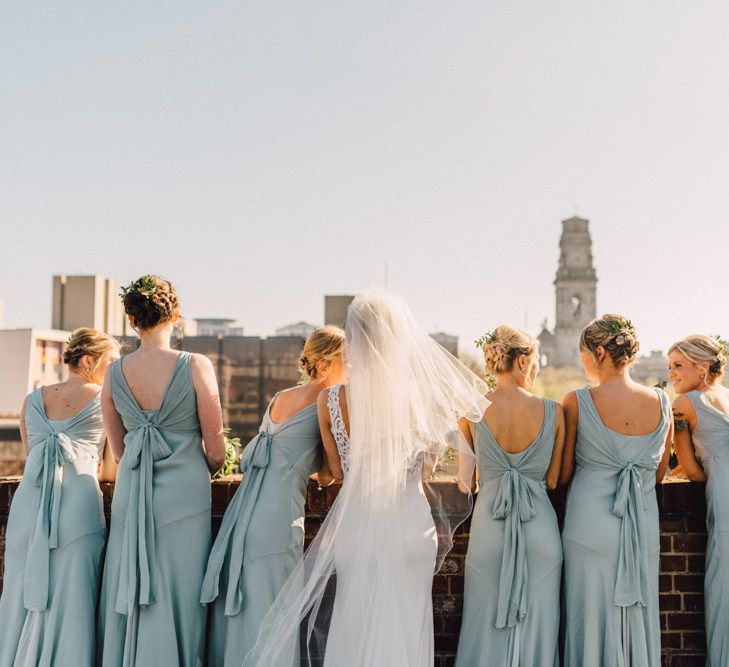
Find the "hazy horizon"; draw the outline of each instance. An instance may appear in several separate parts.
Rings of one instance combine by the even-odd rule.
[[[3,257],[0,280],[5,327],[50,326],[52,274],[101,274],[125,283],[148,271],[163,274],[176,285],[187,317],[235,317],[248,335],[270,335],[280,326],[298,321],[323,322],[323,295],[353,293],[384,283],[407,300],[426,330],[458,334],[462,352],[485,330],[507,321],[537,334],[542,318],[554,326],[554,282],[562,220],[576,214],[589,219],[598,284],[598,313],[617,310],[634,320],[645,354],[692,332],[729,334],[725,292],[729,277],[724,240],[729,199],[729,94],[724,79],[729,67],[729,5],[701,1],[690,5],[618,2],[607,5],[516,2],[502,5],[374,2],[367,5],[311,3],[198,3],[186,1],[105,6],[80,2],[7,4],[0,9],[0,81],[8,101],[0,110],[0,205]]]

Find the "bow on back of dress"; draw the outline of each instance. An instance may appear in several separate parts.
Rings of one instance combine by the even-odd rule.
[[[49,589],[49,570],[50,550],[58,547],[59,539],[58,530],[64,472],[64,467],[73,462],[80,456],[98,459],[97,445],[103,433],[98,395],[93,398],[73,417],[62,420],[49,420],[45,412],[41,388],[31,394],[26,407],[26,420],[29,450],[23,476],[40,489],[40,505],[29,543],[24,585],[24,605],[27,610],[41,611],[47,608]]]
[[[513,454],[504,451],[483,421],[475,426],[484,437],[479,440],[479,477],[485,481],[498,479],[498,487],[492,507],[492,518],[505,521],[499,585],[499,596],[495,624],[496,628],[513,627],[526,616],[527,606],[528,574],[526,544],[523,525],[536,516],[532,494],[534,486],[543,486],[544,475],[550,461],[554,436],[554,403],[547,400],[544,404],[544,418],[538,437],[523,451]]]
[[[612,513],[621,520],[618,568],[616,579],[614,601],[617,606],[645,605],[648,586],[648,544],[647,539],[645,493],[643,478],[645,472],[653,473],[659,466],[671,418],[670,405],[664,392],[657,390],[661,403],[661,420],[655,430],[649,434],[637,436],[620,434],[607,428],[602,421],[588,388],[584,388],[577,391],[580,414],[578,425],[578,436],[581,445],[576,448],[577,465],[589,469],[608,469],[618,473]]]
[[[120,360],[110,365],[112,398],[127,432],[124,438],[125,449],[120,464],[127,469],[130,479],[130,492],[122,544],[123,557],[121,563],[115,608],[118,613],[130,614],[136,606],[146,606],[156,603],[156,575],[157,571],[153,498],[154,463],[174,454],[162,434],[167,430],[187,431],[193,426],[190,411],[178,409],[193,390],[189,375],[180,371],[189,365],[189,353],[181,353],[163,395],[160,406],[154,410],[142,410],[133,395],[124,377]]]

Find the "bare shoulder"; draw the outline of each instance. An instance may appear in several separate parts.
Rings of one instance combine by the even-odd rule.
[[[577,392],[578,391],[574,390],[567,393],[564,397],[562,401],[561,408],[565,411],[570,412],[568,411],[576,410],[578,406]]]
[[[322,406],[326,406],[328,399],[330,388],[323,388],[318,394],[317,399],[317,403],[320,407]]]
[[[203,386],[199,383],[204,383],[207,385],[214,381],[215,375],[215,371],[211,360],[205,355],[198,353],[191,353],[190,358],[190,371],[193,383],[199,390]]]
[[[190,362],[193,369],[201,370],[202,371],[212,369],[213,367],[212,361],[206,355],[199,353],[190,353]]]
[[[679,394],[674,400],[672,405],[673,411],[675,416],[684,416],[688,414],[692,414],[694,411],[693,405],[687,395],[683,394]]]

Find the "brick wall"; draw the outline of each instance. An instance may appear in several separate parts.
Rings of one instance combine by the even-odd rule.
[[[701,484],[682,482],[668,482],[658,488],[658,498],[661,520],[660,600],[663,655],[662,662],[665,667],[684,667],[704,665],[705,641],[703,626],[703,590],[704,552],[706,544],[704,488]],[[460,626],[463,596],[463,569],[468,540],[469,523],[465,522],[456,535],[454,548],[444,561],[441,572],[434,578],[433,591],[436,659],[434,667],[445,667],[453,664]],[[337,493],[335,486],[319,493],[314,483],[310,483],[307,498],[306,536],[309,540],[315,535]],[[214,529],[218,527],[224,511],[239,482],[236,477],[215,481],[212,486]],[[5,529],[11,499],[18,482],[17,478],[0,479],[0,572],[3,564]],[[107,513],[113,491],[113,484],[102,484]],[[560,516],[563,505],[563,494],[557,492],[552,499]]]

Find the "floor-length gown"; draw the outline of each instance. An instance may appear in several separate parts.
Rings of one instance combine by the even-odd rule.
[[[202,666],[206,613],[198,598],[210,545],[211,517],[210,475],[201,445],[201,435],[191,374],[190,354],[183,352],[179,356],[159,407],[154,410],[141,410],[124,378],[121,360],[110,365],[112,399],[126,429],[125,448],[118,470],[99,612],[99,657],[103,665],[191,667]]]
[[[100,560],[105,538],[105,524],[102,500],[97,475],[104,442],[99,395],[95,396],[75,416],[55,421],[46,416],[40,387],[30,395],[26,404],[25,424],[27,431],[29,451],[22,480],[14,496],[7,525],[3,593],[0,602],[0,666],[5,667],[25,667],[67,665],[89,666],[94,664],[95,640],[95,616]]]
[[[706,488],[708,542],[706,552],[705,592],[704,603],[708,667],[723,667],[729,664],[729,416],[713,407],[701,392],[692,391],[687,394],[696,412],[697,425],[691,437],[707,477]]]
[[[577,390],[579,414],[576,448],[576,469],[568,495],[563,533],[565,617],[565,667],[581,667],[587,665],[598,667],[657,667],[660,663],[660,638],[658,592],[659,554],[660,550],[658,509],[655,491],[655,475],[661,459],[672,416],[669,402],[664,392],[657,390],[661,403],[661,419],[655,430],[648,435],[624,435],[607,428],[602,422],[588,388]]]
[[[458,667],[501,665],[508,667],[550,667],[558,665],[558,644],[562,547],[556,515],[546,492],[545,478],[551,459],[555,434],[555,403],[545,399],[543,424],[537,438],[521,453],[508,453],[502,449],[483,420],[474,426],[474,444],[478,462],[480,488],[472,517],[469,544],[465,567],[464,611],[456,663]]]
[[[208,644],[209,665],[239,666],[256,641],[260,625],[279,592],[303,554],[305,500],[308,477],[318,468],[321,450],[321,438],[315,403],[304,408],[285,421],[277,424],[270,417],[271,400],[258,434],[245,448],[241,464],[243,479],[224,516],[220,531],[211,552],[200,598],[205,603],[213,602]]]
[[[390,614],[391,624],[379,617],[376,621],[396,636],[394,641],[387,637],[380,638],[389,651],[386,663],[373,661],[363,652],[372,651],[376,656],[381,653],[380,647],[370,644],[362,646],[359,640],[360,633],[372,623],[372,619],[362,616],[362,599],[367,598],[367,590],[373,583],[372,579],[351,564],[362,562],[357,559],[360,527],[357,511],[348,511],[335,538],[334,555],[336,574],[336,591],[324,658],[324,667],[379,664],[408,667],[425,667],[433,664],[434,652],[432,585],[437,552],[437,535],[429,503],[425,496],[421,479],[422,459],[409,470],[404,494],[399,498],[401,516],[408,516],[408,523],[399,527],[404,553],[407,569],[397,575],[397,609],[368,610],[373,614]],[[339,399],[340,386],[336,385],[329,390],[327,402],[332,426],[331,430],[338,448],[346,486],[350,457],[350,441],[344,425]]]

